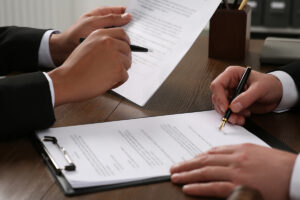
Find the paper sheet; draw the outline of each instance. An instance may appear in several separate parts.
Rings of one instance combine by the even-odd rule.
[[[208,150],[215,146],[244,143],[253,143],[267,146],[264,142],[252,134],[242,127],[227,124],[222,132],[218,130],[221,120],[221,116],[214,111],[208,111],[204,112],[164,116],[95,124],[51,129],[38,133],[38,138],[43,138],[43,136],[53,136],[58,139],[58,143],[66,149],[76,166],[76,171],[72,172],[63,172],[70,184],[75,188],[113,184],[155,177],[168,176],[170,167],[174,164],[191,158],[200,153]],[[62,166],[65,164],[64,158],[55,145],[48,143],[44,143],[56,161]]]
[[[131,39],[131,44],[139,45],[147,48],[151,51],[148,53],[133,53],[133,62],[129,74],[129,80],[122,86],[114,90],[116,92],[135,103],[141,106],[145,105],[146,103],[174,69],[190,48],[204,28],[218,6],[221,0],[135,0],[131,0],[126,12],[132,13],[133,18],[132,22],[124,28]]]

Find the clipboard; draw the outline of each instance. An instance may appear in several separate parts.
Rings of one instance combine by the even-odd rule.
[[[37,134],[33,134],[31,138],[32,143],[38,153],[41,157],[44,163],[45,163],[51,174],[54,178],[56,183],[57,183],[64,194],[69,197],[79,195],[104,191],[114,189],[127,187],[131,186],[144,185],[162,182],[170,181],[170,176],[165,176],[146,179],[136,181],[132,181],[124,183],[113,184],[109,185],[92,187],[77,188],[73,188],[64,176],[64,175],[59,171],[63,169],[58,169],[54,160],[54,163],[51,155],[46,149],[44,145],[36,135]],[[70,159],[69,165],[65,166],[65,169],[72,166],[71,161]]]
[[[59,186],[63,193],[67,196],[73,196],[86,194],[91,193],[104,191],[114,189],[127,187],[141,185],[145,185],[155,183],[170,181],[170,176],[165,176],[146,179],[135,181],[128,182],[124,183],[113,184],[109,185],[92,187],[78,188],[74,189],[67,180],[62,173],[59,172],[52,161],[51,156],[44,147],[46,147],[35,134],[31,136],[32,143],[48,168],[50,172]],[[286,151],[293,153],[297,153],[293,149],[276,138],[268,133],[260,127],[250,120],[247,120],[244,127],[253,134],[265,142],[272,147],[278,149]],[[71,161],[67,163],[71,164]]]

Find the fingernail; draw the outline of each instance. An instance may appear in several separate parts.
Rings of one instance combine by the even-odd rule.
[[[125,13],[121,15],[123,16],[122,17],[123,19],[130,18],[130,14],[129,13]]]
[[[243,107],[241,103],[239,102],[236,103],[232,105],[231,106],[232,111],[237,113],[243,110]]]
[[[176,173],[171,176],[171,180],[172,182],[177,183],[179,180],[179,174]]]
[[[182,189],[184,190],[184,191],[189,189],[191,187],[188,185],[184,185]]]
[[[180,165],[178,163],[173,165],[172,164],[171,169],[174,169],[178,167]]]

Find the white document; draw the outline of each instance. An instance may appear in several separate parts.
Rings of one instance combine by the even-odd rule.
[[[131,0],[127,8],[127,12],[132,13],[133,19],[125,28],[126,31],[131,39],[131,44],[142,46],[147,48],[151,51],[147,53],[140,53],[136,52],[132,54],[133,62],[129,74],[129,80],[122,86],[114,90],[116,92],[133,102],[141,106],[145,105],[146,103],[174,69],[190,48],[210,19],[218,6],[221,0]]]
[[[207,151],[215,146],[244,143],[252,143],[267,146],[264,142],[242,127],[226,124],[225,128],[221,131],[217,130],[221,122],[221,117],[214,111],[207,111],[205,112],[191,113],[139,119],[69,127],[48,129],[37,134],[41,141],[44,136],[53,136],[57,138],[59,144],[66,149],[69,155],[76,166],[76,171],[72,172],[63,171],[63,173],[73,188],[77,188],[106,185],[142,180],[146,180],[152,178],[170,176],[169,169],[174,164],[192,158],[198,154]],[[44,142],[45,146],[62,168],[65,164],[64,158],[56,146],[51,143]]]

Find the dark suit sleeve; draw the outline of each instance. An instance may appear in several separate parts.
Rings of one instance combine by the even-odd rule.
[[[31,28],[21,27],[16,27],[10,26],[12,27],[0,27],[0,75],[4,75],[12,71],[17,71],[32,72],[38,70],[38,53],[41,40],[46,30],[35,29]]]
[[[26,134],[35,130],[47,128],[53,124],[55,119],[52,103],[50,90],[48,81],[42,72],[34,72],[16,76],[0,79],[0,138],[18,137],[23,134]],[[12,71],[23,71],[25,72],[38,71],[38,53],[42,37],[46,30],[42,30],[22,27],[0,27],[0,74],[5,75]]]
[[[300,93],[300,62],[295,62],[290,64],[279,68],[279,70],[283,71],[287,73],[292,77],[295,82],[298,92],[299,95]],[[300,106],[300,101],[298,101],[297,105],[296,106],[299,110]]]
[[[13,137],[18,136],[25,134],[34,130],[44,129],[49,127],[53,124],[55,120],[48,80],[46,78],[42,72],[34,72],[36,73],[31,73],[0,79],[0,121],[1,125],[0,130],[0,137]]]

